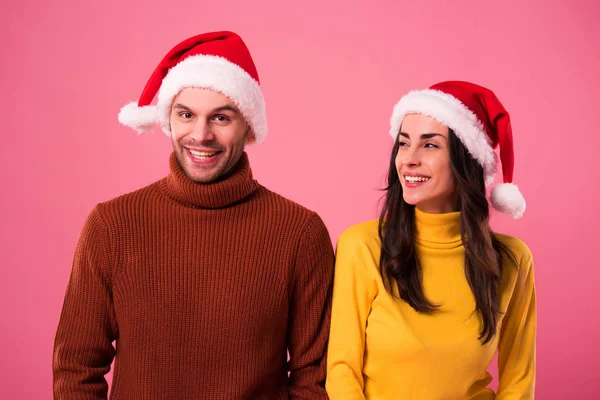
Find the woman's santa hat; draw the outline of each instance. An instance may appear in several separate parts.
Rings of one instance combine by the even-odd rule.
[[[233,32],[222,31],[202,34],[190,38],[178,44],[164,57],[153,73],[146,85],[138,101],[127,104],[121,110],[118,118],[122,124],[135,129],[140,133],[152,130],[156,123],[170,137],[169,115],[173,100],[181,90],[187,87],[194,87],[210,89],[223,94],[234,102],[252,129],[256,137],[255,144],[259,144],[265,139],[267,132],[266,110],[265,101],[259,85],[259,79],[257,71],[248,49],[242,39]],[[150,105],[157,93],[158,97],[156,105]]]
[[[467,82],[457,81],[449,81],[436,84],[425,90],[410,91],[395,106],[392,113],[390,134],[396,140],[405,115],[415,113],[426,115],[434,118],[441,123],[452,129],[458,138],[483,168],[486,185],[493,183],[497,166],[497,161],[494,149],[499,146],[504,183],[493,186],[490,198],[493,207],[499,211],[510,215],[515,218],[520,218],[525,211],[526,203],[517,186],[512,183],[514,163],[512,130],[509,115],[492,90]]]

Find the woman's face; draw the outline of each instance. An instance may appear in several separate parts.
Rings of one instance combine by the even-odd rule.
[[[403,191],[404,201],[428,213],[446,213],[458,210],[458,197],[456,191],[456,185],[452,171],[449,146],[448,128],[431,117],[419,114],[409,114],[404,117],[398,137],[399,147],[395,162],[396,168]]]

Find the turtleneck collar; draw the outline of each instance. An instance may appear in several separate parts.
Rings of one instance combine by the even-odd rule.
[[[172,152],[169,161],[170,173],[166,178],[161,181],[159,186],[161,191],[167,196],[177,202],[189,207],[204,208],[213,209],[226,207],[247,197],[257,190],[259,185],[253,178],[247,154],[244,152],[237,164],[225,179],[210,183],[197,183],[192,181],[185,173],[181,167],[174,152]]]
[[[461,212],[456,212],[437,214],[430,214],[415,208],[415,220],[417,232],[416,239],[417,243],[425,247],[446,249],[458,247],[462,245],[461,230]]]

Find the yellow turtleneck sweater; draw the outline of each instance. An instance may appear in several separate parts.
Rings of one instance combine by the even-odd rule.
[[[505,256],[500,289],[500,308],[502,312],[496,336],[484,346],[478,338],[481,328],[478,312],[474,314],[475,302],[464,272],[464,250],[460,234],[460,213],[427,214],[416,209],[417,236],[416,241],[417,254],[422,268],[424,293],[430,301],[441,306],[438,312],[430,315],[415,312],[405,301],[393,298],[385,289],[379,270],[380,245],[377,220],[358,224],[345,231],[338,241],[328,359],[327,391],[331,400],[456,399],[498,400],[515,399],[533,399],[535,376],[535,341],[536,329],[535,292],[532,255],[525,243],[511,236],[497,235],[498,239],[513,251],[518,262],[517,266]],[[487,369],[498,349],[499,388],[496,395],[488,386],[492,378]]]

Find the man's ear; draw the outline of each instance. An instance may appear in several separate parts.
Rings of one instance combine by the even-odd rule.
[[[256,136],[253,130],[249,124],[247,134],[247,138],[246,142],[249,143],[255,143],[256,141]]]

